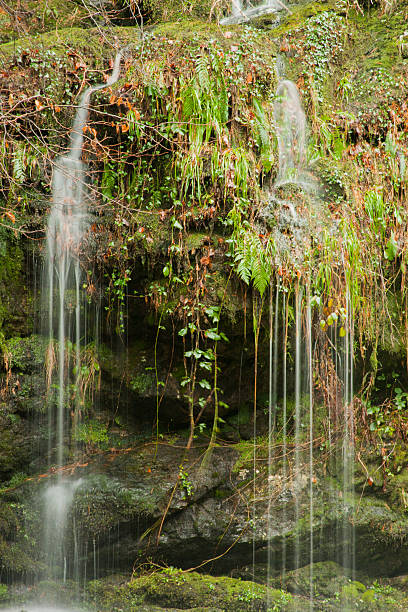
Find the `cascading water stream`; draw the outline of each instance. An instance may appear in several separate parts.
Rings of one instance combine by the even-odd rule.
[[[261,16],[279,12],[284,9],[290,12],[281,0],[265,0],[262,2],[254,2],[242,0],[232,0],[231,5],[231,14],[220,21],[220,25],[231,25],[246,22],[248,22]]]
[[[296,570],[308,565],[308,585],[309,609],[313,610],[315,606],[314,565],[315,527],[315,489],[314,424],[314,344],[316,336],[312,313],[311,279],[303,283],[298,281],[294,289],[293,317],[294,335],[292,343],[294,401],[293,424],[293,461],[288,461],[288,445],[287,380],[288,331],[290,302],[278,280],[273,308],[272,286],[269,313],[269,440],[268,463],[268,523],[267,582],[271,584],[272,568],[276,563],[271,546],[273,506],[271,481],[274,477],[275,467],[279,462],[275,449],[279,448],[275,435],[278,363],[277,355],[279,338],[283,337],[282,374],[282,429],[283,441],[281,458],[283,487],[290,488],[293,494],[295,527],[293,542],[293,557],[288,556],[286,539],[283,538],[281,553],[281,586],[285,586],[286,567],[292,567]],[[339,419],[332,444],[338,445],[338,435],[342,436],[341,453],[337,461],[337,467],[342,474],[342,490],[336,498],[329,501],[330,507],[342,517],[339,521],[334,545],[338,552],[338,561],[349,575],[353,578],[354,562],[354,532],[352,523],[354,509],[350,500],[352,489],[353,441],[353,338],[352,311],[349,292],[347,288],[347,312],[340,337],[331,338],[330,343],[334,352],[332,357],[343,392],[336,405],[335,412]],[[296,84],[282,77],[282,65],[279,65],[279,80],[274,107],[274,115],[279,157],[279,168],[273,189],[289,186],[296,186],[311,195],[312,207],[319,190],[318,182],[308,169],[307,140],[307,123]],[[301,537],[299,527],[306,511],[308,515],[308,547]],[[295,221],[297,214],[292,202],[288,202]],[[282,524],[286,524],[287,517],[285,504],[283,508]],[[279,307],[280,300],[282,305],[280,314]],[[329,414],[331,422],[334,415]]]
[[[308,170],[307,149],[307,123],[305,114],[302,107],[298,88],[293,82],[287,79],[281,79],[278,84],[274,106],[274,118],[278,145],[279,169],[274,185],[275,189],[287,185],[296,185],[308,192],[317,190],[316,180]]]
[[[75,576],[78,572],[77,568],[69,567],[64,547],[68,515],[76,490],[82,481],[64,479],[58,469],[63,467],[65,442],[70,416],[73,428],[77,425],[79,406],[70,406],[69,387],[69,354],[66,346],[69,339],[74,345],[74,371],[77,385],[80,368],[81,318],[81,285],[80,252],[87,228],[87,196],[86,175],[87,165],[81,160],[84,132],[89,113],[90,98],[93,93],[116,82],[119,76],[122,51],[116,55],[112,74],[105,83],[89,87],[82,95],[72,127],[68,154],[55,161],[52,189],[52,205],[47,228],[46,278],[48,297],[48,335],[49,339],[48,360],[57,351],[58,390],[56,409],[51,401],[49,408],[49,443],[51,451],[54,428],[56,452],[55,461],[58,473],[57,483],[47,487],[44,493],[45,518],[44,543],[45,554],[55,578],[66,579],[68,573]],[[74,533],[74,566],[78,563],[77,541]]]

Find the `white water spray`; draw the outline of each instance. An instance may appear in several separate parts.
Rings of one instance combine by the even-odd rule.
[[[43,495],[45,522],[45,528],[44,532],[45,539],[44,546],[47,559],[53,572],[57,578],[62,578],[65,584],[67,577],[69,558],[68,551],[66,551],[64,545],[68,515],[73,501],[75,492],[81,483],[81,479],[61,481],[46,488]]]

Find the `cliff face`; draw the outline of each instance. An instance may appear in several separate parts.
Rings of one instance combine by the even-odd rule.
[[[81,347],[81,373],[71,397],[79,397],[82,418],[74,441],[67,436],[64,460],[89,483],[78,496],[74,512],[83,519],[83,541],[97,541],[103,574],[112,569],[129,570],[135,559],[150,556],[186,569],[218,555],[221,540],[223,556],[212,569],[248,578],[248,561],[256,540],[258,575],[270,560],[267,542],[273,540],[276,573],[299,539],[303,567],[314,531],[315,562],[339,561],[335,541],[327,546],[330,533],[348,520],[344,502],[334,509],[327,501],[344,494],[337,403],[344,385],[331,348],[353,329],[350,342],[355,362],[353,416],[355,445],[350,506],[359,508],[355,522],[360,577],[366,585],[379,576],[407,573],[406,524],[408,309],[406,287],[408,146],[406,2],[364,6],[330,2],[305,2],[241,25],[219,26],[219,19],[229,11],[229,2],[33,2],[23,0],[0,4],[0,99],[3,134],[0,144],[0,343],[3,355],[0,425],[0,471],[4,484],[1,522],[0,557],[7,581],[41,575],[44,568],[39,543],[38,473],[50,480],[54,450],[48,441],[46,406],[57,400],[44,336],[41,271],[54,161],[67,150],[69,130],[81,94],[88,85],[108,79],[116,49],[126,47],[119,82],[92,95],[90,118],[83,132],[89,188],[89,226],[81,252],[86,337]],[[270,309],[279,287],[275,399],[278,449],[295,446],[295,312],[299,289],[312,298],[314,419],[315,522],[310,529],[308,489],[289,482],[278,450],[274,456],[273,483],[266,487],[269,434],[268,430]],[[282,170],[278,85],[284,78],[296,84],[308,123],[300,166],[303,174],[279,184]],[[121,525],[120,562],[109,568],[109,537],[115,525]],[[353,583],[354,592],[344,594],[373,610],[381,590],[365,593]],[[269,512],[273,492],[274,524],[251,524],[249,508],[255,503],[260,518]],[[143,599],[135,585],[133,605],[170,604],[159,597]],[[293,574],[294,591],[302,593],[303,576]],[[203,470],[195,470],[209,444]],[[94,585],[94,601],[101,597],[102,585]],[[299,150],[299,137],[291,135],[292,146]],[[76,346],[67,347],[68,360],[73,358]],[[307,452],[302,448],[300,462],[307,463]],[[338,571],[328,568],[328,583]],[[406,605],[399,593],[394,605]],[[291,505],[295,497],[303,515]]]

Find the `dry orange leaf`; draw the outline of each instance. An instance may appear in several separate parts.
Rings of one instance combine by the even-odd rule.
[[[4,214],[13,222],[11,223],[15,223],[16,219],[14,213],[13,213],[10,211],[6,211]]]

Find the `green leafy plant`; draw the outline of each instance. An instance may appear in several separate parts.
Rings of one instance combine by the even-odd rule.
[[[77,424],[74,434],[76,441],[84,443],[89,449],[100,448],[105,449],[109,442],[108,430],[106,425],[100,421],[95,419],[81,422]]]
[[[185,497],[190,497],[194,494],[194,489],[193,485],[189,479],[189,475],[181,464],[179,467],[179,477],[180,485],[183,491],[184,491]]]

